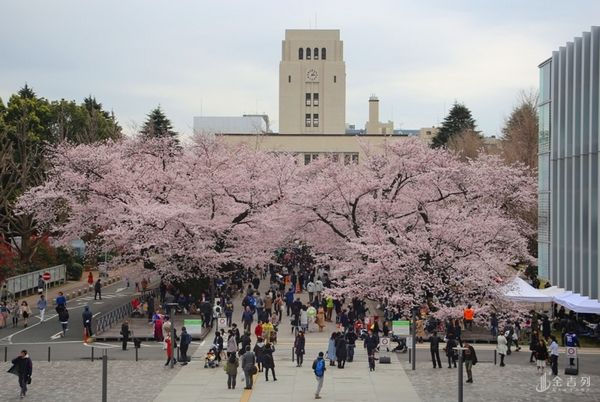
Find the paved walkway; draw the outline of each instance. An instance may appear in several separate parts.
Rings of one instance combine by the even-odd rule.
[[[208,400],[223,401],[266,402],[270,401],[285,402],[297,402],[313,400],[316,387],[316,381],[311,366],[319,351],[326,352],[329,335],[336,330],[334,323],[328,323],[323,333],[311,332],[306,335],[306,353],[303,367],[297,368],[292,359],[293,336],[291,334],[289,321],[284,312],[283,321],[279,326],[278,341],[275,354],[275,370],[278,381],[265,381],[264,373],[258,373],[254,379],[254,389],[244,390],[243,373],[239,370],[236,389],[232,390],[227,389],[227,377],[222,368],[210,369],[203,368],[203,359],[212,341],[212,336],[207,337],[205,343],[194,352],[192,362],[180,371],[155,399],[156,402],[187,401],[203,401]],[[366,353],[360,344],[356,350],[354,362],[346,364],[344,370],[327,366],[323,389],[321,393],[323,400],[334,401],[421,401],[401,366],[397,361],[389,365],[378,365],[375,372],[369,372]],[[239,296],[234,303],[236,309],[233,317],[238,319],[241,314],[241,299]],[[301,297],[305,302],[308,295],[304,292]]]

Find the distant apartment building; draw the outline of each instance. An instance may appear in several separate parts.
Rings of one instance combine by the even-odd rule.
[[[600,247],[599,228],[599,185],[600,43],[600,27],[592,27],[591,32],[586,32],[552,53],[552,57],[540,64],[539,112],[539,145],[538,234],[538,267],[540,276],[547,278],[552,284],[594,299],[598,299],[599,279],[598,272],[600,261],[598,251]]]

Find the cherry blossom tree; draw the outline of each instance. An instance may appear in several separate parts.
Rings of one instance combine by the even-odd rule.
[[[53,150],[53,167],[48,181],[42,186],[32,189],[21,199],[20,206],[23,211],[34,211],[41,230],[54,231],[63,242],[77,237],[87,240],[92,249],[119,249],[123,258],[148,260],[153,256],[160,256],[155,265],[161,274],[175,277],[216,275],[225,263],[236,262],[251,266],[267,261],[276,245],[262,223],[269,208],[284,199],[283,195],[296,167],[291,156],[257,152],[244,147],[230,148],[217,141],[199,136],[189,145],[184,147],[169,139],[139,139],[95,145],[60,145]]]
[[[532,259],[527,252],[526,234],[531,230],[513,211],[517,208],[526,207],[535,202],[535,181],[522,167],[504,165],[498,157],[485,155],[474,161],[462,162],[447,151],[430,149],[415,140],[386,145],[383,151],[371,152],[361,164],[347,166],[327,160],[312,162],[298,179],[303,183],[295,187],[281,219],[293,214],[296,218],[289,230],[312,245],[323,263],[330,265],[335,286],[331,291],[333,295],[364,297],[380,301],[406,314],[414,307],[426,304],[441,315],[460,308],[468,303],[482,307],[500,303],[500,285],[516,275],[509,265]]]

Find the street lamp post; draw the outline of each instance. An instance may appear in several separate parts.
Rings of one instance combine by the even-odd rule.
[[[467,349],[468,348],[460,347],[455,347],[452,349],[458,353],[459,366],[458,367],[458,402],[463,402],[463,351]]]
[[[416,316],[419,309],[418,307],[413,307],[412,312],[412,317],[411,336],[412,340],[411,350],[411,354],[412,360],[411,358],[412,370],[416,370]]]

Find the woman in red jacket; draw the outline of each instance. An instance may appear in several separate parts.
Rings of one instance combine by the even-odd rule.
[[[165,364],[167,367],[173,358],[173,354],[171,337],[168,334],[167,337],[165,339],[166,348],[167,360]]]

